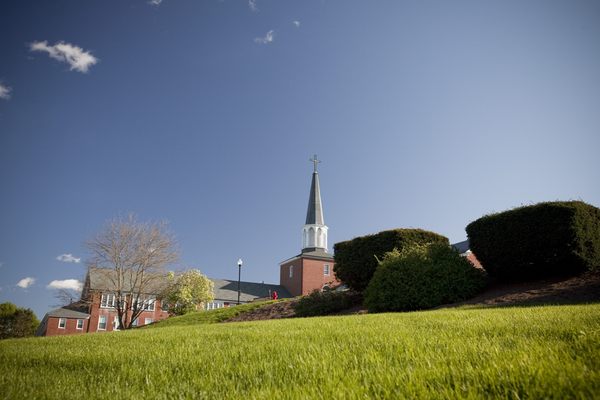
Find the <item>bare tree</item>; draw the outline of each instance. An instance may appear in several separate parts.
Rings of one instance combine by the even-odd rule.
[[[166,223],[162,222],[141,223],[136,220],[135,216],[131,215],[125,218],[120,218],[110,221],[102,231],[85,244],[91,253],[89,268],[100,274],[105,282],[107,287],[114,295],[114,306],[117,312],[120,328],[129,329],[137,318],[153,299],[148,298],[150,294],[160,293],[163,286],[167,281],[166,266],[175,262],[179,258],[174,238],[167,230]]]

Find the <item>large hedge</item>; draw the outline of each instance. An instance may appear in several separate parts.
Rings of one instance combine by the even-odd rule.
[[[522,207],[499,213],[485,216],[471,223],[466,227],[471,249],[489,274],[501,280],[513,280],[539,278],[559,274],[571,274],[586,270],[593,270],[600,267],[600,209],[580,201],[548,202]]]
[[[483,271],[473,266],[465,257],[461,257],[458,252],[447,245],[441,244],[431,244],[429,245],[412,245],[401,251],[395,250],[386,254],[384,258],[380,263],[370,283],[365,292],[365,299],[364,303],[370,312],[399,311],[410,311],[430,308],[440,305],[465,300],[477,294],[485,285],[485,275]]]
[[[355,238],[349,241],[339,242],[334,245],[335,260],[334,271],[337,278],[356,291],[363,291],[367,286],[373,275],[378,264],[378,259],[382,259],[384,254],[395,249],[401,250],[408,244],[442,243],[448,246],[449,242],[446,237],[433,232],[419,229],[395,229]]]
[[[310,294],[301,298],[294,306],[295,316],[300,317],[307,317],[327,315],[342,311],[362,303],[362,294],[351,291],[321,291],[315,290]]]

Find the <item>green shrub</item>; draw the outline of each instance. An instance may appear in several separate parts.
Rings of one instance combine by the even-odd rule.
[[[356,292],[348,291],[326,291],[322,292],[315,290],[310,294],[301,298],[294,307],[295,315],[299,317],[321,316],[335,313],[352,307],[362,303],[362,295]]]
[[[586,270],[594,270],[600,266],[600,209],[579,201],[546,202],[485,216],[471,223],[466,227],[471,249],[488,273],[501,280],[513,280],[539,278],[559,274],[571,274]]]
[[[441,243],[448,246],[449,242],[447,238],[436,233],[419,229],[395,229],[381,232],[376,234],[358,237],[348,241],[340,242],[334,245],[334,256],[335,260],[334,271],[337,278],[356,291],[363,291],[369,283],[377,267],[377,258],[381,259],[385,253],[395,249],[402,250],[407,244],[422,243]]]
[[[473,267],[469,261],[447,245],[439,244],[422,245],[418,244],[405,248],[401,251],[395,250],[386,254],[384,258],[380,263],[370,283],[365,292],[365,305],[370,312],[399,311],[410,311],[430,308],[440,305],[464,300],[474,296],[485,286],[485,275],[482,270]]]

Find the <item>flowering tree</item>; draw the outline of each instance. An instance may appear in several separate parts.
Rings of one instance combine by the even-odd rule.
[[[197,269],[191,269],[179,275],[175,275],[172,271],[169,275],[170,285],[163,297],[164,301],[166,301],[169,307],[169,311],[173,314],[178,315],[182,315],[195,310],[203,304],[214,299],[213,288],[213,282]]]

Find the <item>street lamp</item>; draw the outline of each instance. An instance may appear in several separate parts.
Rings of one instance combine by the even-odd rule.
[[[238,258],[237,264],[239,269],[238,278],[238,295],[237,304],[240,305],[240,289],[241,273],[241,269],[243,262],[241,258],[239,260]]]

